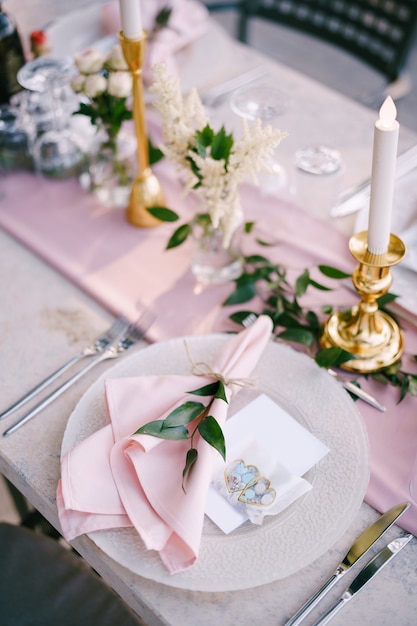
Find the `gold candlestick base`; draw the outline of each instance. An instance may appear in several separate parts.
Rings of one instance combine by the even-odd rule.
[[[125,60],[132,75],[133,83],[133,116],[137,145],[138,175],[133,183],[129,203],[126,214],[127,219],[132,225],[140,227],[154,227],[162,224],[160,220],[151,215],[147,209],[160,206],[165,206],[164,196],[159,182],[149,166],[148,136],[146,127],[145,110],[143,95],[142,70],[146,47],[146,32],[142,31],[141,36],[137,39],[127,39],[120,31],[119,38]]]
[[[154,227],[160,225],[161,221],[154,217],[147,209],[152,207],[165,205],[165,200],[158,180],[149,168],[137,177],[133,183],[128,207],[126,213],[127,220],[134,226],[143,227]]]
[[[404,243],[396,236],[391,234],[387,252],[381,255],[370,254],[367,245],[367,230],[355,235],[350,239],[349,248],[352,255],[359,263],[352,275],[353,285],[361,297],[361,301],[349,311],[332,314],[325,324],[320,341],[321,348],[339,347],[355,356],[340,366],[344,369],[360,373],[371,373],[393,364],[401,358],[404,346],[403,333],[394,319],[386,313],[379,310],[377,300],[388,291],[392,283],[390,267],[401,262],[406,250]]]

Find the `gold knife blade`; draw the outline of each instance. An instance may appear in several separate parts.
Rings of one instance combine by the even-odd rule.
[[[347,572],[356,563],[365,555],[374,544],[396,521],[409,507],[410,503],[402,503],[392,508],[380,517],[359,536],[353,544],[333,574],[315,594],[286,622],[285,626],[298,626],[326,594]]]

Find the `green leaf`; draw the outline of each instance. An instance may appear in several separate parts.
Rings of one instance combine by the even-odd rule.
[[[222,126],[218,133],[214,136],[211,147],[211,157],[216,160],[224,159],[227,164],[231,149],[233,145],[233,135],[231,134],[227,135],[224,126]]]
[[[401,381],[401,390],[400,397],[398,403],[398,404],[404,399],[407,394],[409,387],[409,377],[405,374],[404,374]]]
[[[182,488],[185,493],[184,483],[187,476],[196,462],[198,457],[198,453],[197,449],[193,448],[191,448],[187,451],[186,460],[185,467],[184,467],[182,475]]]
[[[313,345],[315,338],[313,333],[307,329],[303,328],[290,328],[276,335],[281,339],[298,343],[308,346]]]
[[[166,249],[171,249],[180,245],[184,242],[191,233],[191,226],[188,224],[184,224],[178,227],[170,238],[166,247]]]
[[[171,210],[166,207],[152,206],[154,207],[147,207],[147,211],[156,218],[164,222],[173,222],[178,220],[179,218],[178,214]]]
[[[312,311],[307,311],[306,316],[306,320],[309,326],[315,330],[319,330],[320,326],[320,322],[316,313]]]
[[[339,347],[334,346],[329,348],[322,348],[316,353],[315,360],[318,365],[325,368],[332,366],[337,366],[347,361],[354,359],[354,355],[351,354]]]
[[[321,308],[321,312],[322,310],[323,314],[330,315],[333,313],[333,306],[331,305],[323,305]]]
[[[217,392],[219,387],[220,381],[215,381],[217,382],[211,383],[195,390],[189,391],[187,393],[200,396],[214,396]]]
[[[266,263],[270,264],[267,258],[261,255],[251,255],[246,257],[245,256],[245,261],[250,264],[254,265],[260,263]]]
[[[198,130],[195,133],[196,142],[195,145],[196,151],[203,156],[205,156],[205,148],[209,147],[212,143],[214,138],[214,132],[212,128],[207,124],[202,131]]]
[[[156,16],[155,20],[155,24],[156,24],[160,27],[165,27],[167,26],[172,12],[172,8],[167,7],[163,7],[158,13]]]
[[[264,240],[257,238],[256,241],[259,245],[266,247],[270,247],[276,245],[275,243],[271,242],[267,242]]]
[[[330,291],[333,289],[317,282],[311,279],[310,278],[309,284],[319,290],[326,291]]]
[[[214,398],[223,400],[224,402],[228,403],[228,400],[226,395],[226,391],[224,385],[221,381],[218,381],[219,385],[217,390],[215,394],[214,393]]]
[[[257,318],[258,314],[251,311],[239,311],[230,315],[229,318],[232,321],[238,324],[243,325],[243,321],[251,315],[255,315]]]
[[[254,280],[248,279],[244,281],[238,281],[236,288],[223,303],[225,305],[229,305],[240,304],[248,301],[252,299],[256,296],[256,286]]]
[[[251,233],[254,226],[255,222],[251,221],[252,222],[245,222],[244,227],[244,232],[248,234]]]
[[[134,434],[144,434],[167,440],[185,440],[189,438],[189,433],[185,426],[178,426],[174,427],[164,428],[164,420],[156,420],[147,424],[146,424],[137,430]]]
[[[296,279],[295,288],[295,293],[297,297],[300,297],[305,294],[306,291],[310,282],[310,277],[309,272],[310,271],[306,270]]]
[[[337,279],[343,279],[348,278],[352,275],[347,273],[346,273],[336,268],[330,266],[324,265],[319,265],[318,268],[319,269],[321,273],[330,278]]]
[[[410,375],[409,382],[409,391],[410,395],[415,396],[417,396],[417,376],[415,375]]]
[[[203,439],[219,452],[225,461],[226,453],[224,436],[220,426],[213,416],[209,415],[201,421],[198,425],[198,430]]]
[[[163,429],[167,428],[171,428],[176,426],[188,424],[198,417],[206,408],[202,403],[190,401],[187,401],[172,411],[165,419],[163,423]]]
[[[150,165],[153,165],[158,162],[164,158],[164,154],[163,153],[160,149],[153,145],[153,144],[149,138],[148,141],[148,149],[149,161]]]
[[[377,299],[378,305],[381,308],[394,301],[399,297],[397,294],[390,293],[386,293],[379,298]]]

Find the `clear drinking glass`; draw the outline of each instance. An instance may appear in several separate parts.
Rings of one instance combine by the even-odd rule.
[[[30,129],[29,133],[32,139],[32,154],[36,170],[48,177],[63,178],[77,174],[84,158],[80,139],[71,127],[71,90],[69,85],[76,72],[72,57],[53,58],[41,57],[25,64],[18,73],[18,82],[28,91],[26,103],[26,118]]]

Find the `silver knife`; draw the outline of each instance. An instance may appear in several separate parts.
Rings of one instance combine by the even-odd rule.
[[[362,557],[366,554],[373,545],[395,522],[409,507],[410,503],[403,503],[392,508],[379,518],[361,534],[353,544],[342,561],[329,579],[324,584],[294,615],[290,620],[286,622],[285,626],[298,626],[319,602],[328,592],[349,570]]]
[[[355,187],[345,190],[341,195],[339,203],[331,209],[330,213],[331,217],[343,217],[360,210],[364,205],[370,196],[370,179],[367,179]],[[398,180],[417,167],[417,146],[413,146],[399,155],[397,159],[396,180]]]
[[[377,554],[370,561],[359,573],[334,606],[328,611],[318,620],[312,626],[323,626],[328,623],[341,608],[347,604],[376,574],[380,572],[385,565],[387,565],[402,548],[406,546],[413,537],[412,533],[398,537],[391,542]]]
[[[341,376],[335,371],[330,368],[327,368],[328,373],[341,383],[343,387],[351,393],[369,404],[382,412],[386,412],[386,407],[377,401],[373,396],[356,385],[352,382],[347,380]]]

